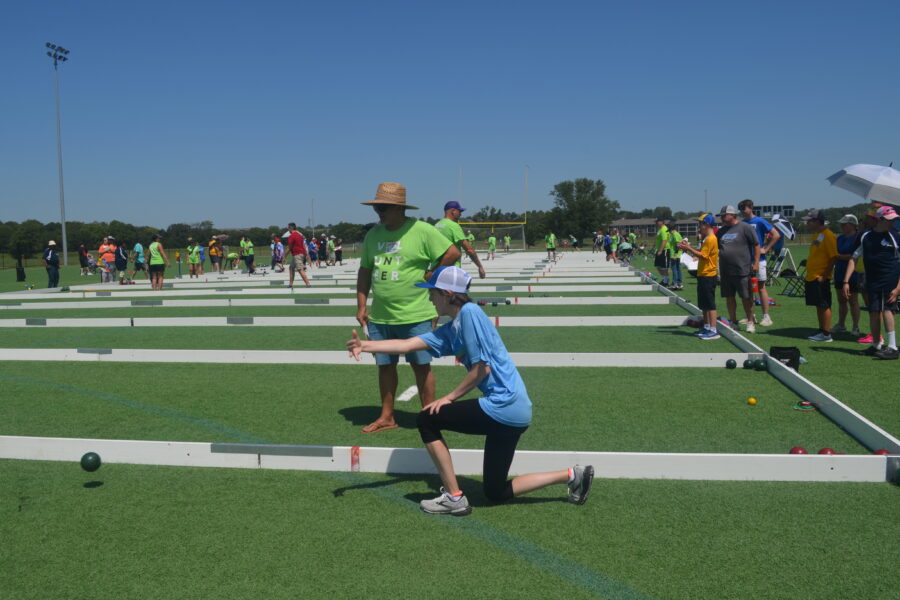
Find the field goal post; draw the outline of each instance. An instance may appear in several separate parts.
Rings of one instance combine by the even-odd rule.
[[[507,234],[511,237],[510,250],[527,250],[525,234],[526,222],[466,222],[460,221],[459,224],[467,235],[470,231],[475,237],[475,250],[487,248],[488,237],[492,234],[497,238],[497,249],[502,251],[504,247],[503,239]]]

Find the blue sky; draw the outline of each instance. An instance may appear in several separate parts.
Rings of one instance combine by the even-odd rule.
[[[525,164],[529,166],[529,209],[549,209],[553,184],[582,176],[605,180],[609,196],[631,211],[666,204],[677,210],[702,211],[707,188],[710,209],[748,197],[760,204],[792,203],[801,208],[853,204],[856,197],[828,186],[824,178],[848,164],[900,162],[899,2],[769,2],[365,2],[99,1],[6,2],[0,12],[0,220],[59,220],[52,66],[42,47],[46,40],[70,48],[70,61],[60,67],[66,206],[68,220],[117,220],[156,226],[210,219],[222,228],[309,222],[313,198],[318,223],[373,221],[375,213],[358,203],[371,198],[379,181],[403,182],[420,214],[439,215],[444,202],[458,197],[472,212],[488,204],[506,210],[523,209]]]

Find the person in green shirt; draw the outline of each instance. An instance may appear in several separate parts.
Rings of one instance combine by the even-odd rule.
[[[677,231],[675,219],[670,219],[668,227],[669,231],[668,242],[668,249],[670,257],[670,268],[672,277],[670,289],[675,290],[679,290],[683,289],[683,283],[681,267],[681,257],[683,252],[677,245],[683,240],[683,236]]]
[[[200,273],[200,261],[199,257],[200,251],[200,245],[194,242],[193,238],[189,237],[187,249],[189,269],[189,278],[199,277]]]
[[[433,268],[454,265],[460,258],[460,250],[433,226],[406,215],[406,210],[417,208],[406,204],[406,188],[398,183],[386,182],[379,185],[374,199],[361,204],[371,205],[378,215],[380,222],[365,235],[357,281],[357,320],[370,340],[406,339],[430,332],[437,314],[427,291],[412,284],[428,280]],[[373,433],[398,428],[394,416],[394,401],[398,384],[397,355],[375,354],[378,372],[381,407],[380,417],[362,429],[363,433]],[[413,370],[422,406],[430,404],[435,398],[434,375],[430,368],[431,356],[427,351],[417,351],[405,355]],[[371,292],[373,296],[371,309],[366,306]]]
[[[435,226],[448,240],[457,247],[461,254],[464,252],[478,268],[479,277],[483,279],[486,276],[484,268],[472,243],[474,236],[470,233],[469,237],[465,236],[459,222],[462,213],[465,209],[461,207],[459,203],[455,201],[449,201],[444,206],[444,218],[437,222]],[[461,266],[461,261],[458,261],[456,266]]]
[[[248,236],[242,236],[240,242],[240,254],[244,260],[247,271],[251,274],[255,273],[254,260],[254,247],[252,242]]]
[[[545,237],[546,248],[548,255],[548,259],[553,260],[556,258],[556,251],[557,237],[551,230]]]
[[[661,277],[662,285],[668,286],[669,282],[668,272],[669,266],[669,254],[668,245],[669,231],[665,224],[665,220],[661,217],[656,218],[657,231],[654,248],[655,254],[654,265],[657,269]]]
[[[488,248],[487,259],[490,260],[495,259],[496,245],[496,236],[492,233],[488,238]]]
[[[152,236],[152,241],[149,247],[150,260],[149,263],[149,270],[151,281],[151,286],[153,291],[161,291],[163,287],[164,274],[165,268],[171,264],[160,241],[161,236],[157,234]]]
[[[503,236],[504,246],[504,252],[508,253],[510,252],[511,240],[511,236],[507,234]]]
[[[328,253],[329,257],[327,264],[332,266],[335,265],[335,235],[330,235],[327,244]]]

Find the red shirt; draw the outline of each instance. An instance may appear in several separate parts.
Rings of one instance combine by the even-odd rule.
[[[304,236],[298,231],[293,231],[287,239],[287,243],[293,256],[303,255],[307,254],[307,251]]]

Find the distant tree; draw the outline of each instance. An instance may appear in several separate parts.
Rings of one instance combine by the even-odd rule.
[[[11,257],[17,260],[18,267],[22,267],[21,258],[29,258],[41,252],[48,239],[44,239],[45,235],[45,229],[43,224],[36,220],[31,219],[23,222],[17,226],[10,237],[8,244],[8,251]]]
[[[652,214],[650,215],[654,218],[662,218],[667,220],[673,218],[673,213],[671,208],[666,206],[658,206],[652,210]]]
[[[555,209],[551,210],[549,225],[553,227],[557,235],[574,235],[580,239],[587,237],[599,227],[605,226],[614,220],[619,209],[619,204],[606,196],[605,183],[601,180],[592,180],[588,178],[580,178],[573,181],[565,181],[558,183],[550,194],[554,199]]]

